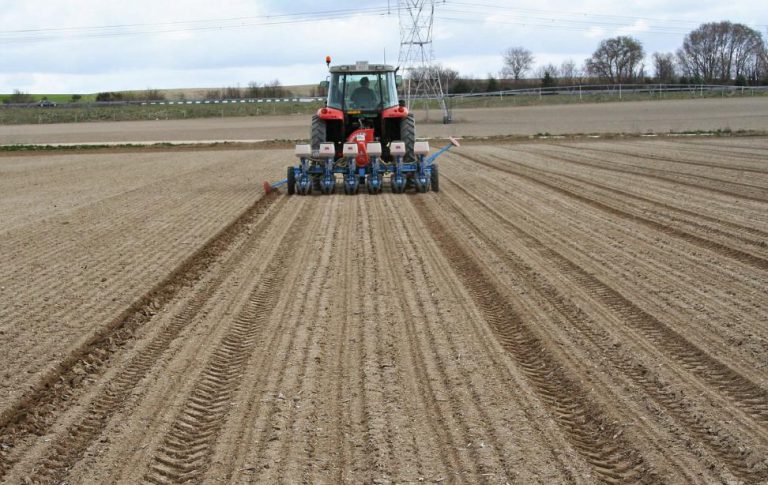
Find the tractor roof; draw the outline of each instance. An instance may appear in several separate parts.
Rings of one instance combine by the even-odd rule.
[[[359,61],[353,65],[343,65],[333,66],[329,69],[331,73],[360,73],[383,72],[395,71],[394,67],[390,65],[378,64],[370,64],[366,61]]]

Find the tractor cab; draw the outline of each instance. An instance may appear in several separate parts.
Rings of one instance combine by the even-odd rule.
[[[382,65],[370,65],[366,63],[359,63],[354,66],[338,66],[331,68],[330,82],[328,88],[327,106],[341,110],[347,113],[351,111],[370,116],[387,108],[398,106],[397,82],[394,69],[390,66]]]
[[[336,145],[337,153],[341,154],[343,142],[354,140],[362,143],[379,142],[384,146],[385,159],[390,160],[388,148],[390,142],[396,140],[406,141],[410,159],[414,140],[413,127],[413,120],[404,104],[399,102],[397,88],[401,78],[392,66],[380,64],[370,64],[364,61],[351,65],[330,66],[329,71],[329,79],[320,85],[327,89],[326,105],[319,110],[312,123],[311,144],[314,151],[324,142],[332,142]]]

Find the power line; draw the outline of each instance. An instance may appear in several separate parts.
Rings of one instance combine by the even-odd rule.
[[[222,31],[255,27],[304,23],[353,18],[363,16],[387,16],[387,6],[364,7],[353,10],[334,10],[271,15],[184,21],[91,26],[11,30],[7,31],[0,31],[0,43],[5,44],[31,43],[58,40],[68,40],[130,36],[136,36],[188,32]]]
[[[301,12],[164,22],[133,23],[89,26],[37,28],[0,31],[0,45],[27,44],[64,40],[93,39],[157,35],[175,33],[225,31],[282,25],[289,25],[364,17],[382,17],[390,15],[392,11],[389,1],[374,6]],[[639,27],[625,22],[653,22],[643,25],[637,35],[686,35],[693,26],[704,22],[675,19],[664,19],[636,16],[559,11],[541,9],[508,7],[484,3],[471,3],[459,1],[447,1],[436,3],[435,17],[450,23],[506,25],[576,32],[588,32],[601,28],[630,29]],[[767,27],[761,24],[757,27]]]

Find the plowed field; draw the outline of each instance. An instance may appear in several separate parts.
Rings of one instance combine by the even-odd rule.
[[[701,139],[557,142],[461,147],[440,159],[440,193],[294,197],[261,193],[260,181],[280,178],[291,159],[289,150],[167,151],[0,157],[0,413],[0,481],[10,483],[176,483],[223,482],[427,483],[764,482],[768,474],[768,138]]]

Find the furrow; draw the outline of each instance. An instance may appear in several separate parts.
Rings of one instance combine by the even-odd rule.
[[[735,198],[763,202],[768,201],[768,189],[759,187],[735,185],[718,179],[697,177],[688,175],[668,176],[656,170],[639,167],[621,168],[615,164],[598,159],[582,155],[579,160],[570,157],[564,156],[558,152],[548,151],[540,151],[541,154],[566,163],[602,169],[618,173],[623,173],[642,176],[721,194]],[[733,190],[724,190],[723,185],[734,186]],[[623,165],[620,167],[629,167]]]
[[[229,404],[242,376],[247,358],[254,350],[256,338],[269,320],[285,279],[284,268],[291,251],[296,249],[299,239],[289,232],[279,244],[286,250],[278,252],[266,268],[261,279],[230,328],[191,392],[190,396],[178,414],[162,444],[156,452],[145,476],[146,481],[154,483],[165,483],[169,481],[197,481],[204,472],[213,446],[228,412]],[[302,220],[296,219],[292,227],[300,227]],[[193,447],[198,451],[190,455],[189,450]],[[250,320],[244,315],[253,315]]]
[[[219,440],[209,459],[218,465],[199,480],[232,482],[244,480],[263,480],[259,476],[275,463],[268,460],[264,462],[264,469],[253,465],[256,461],[253,453],[260,453],[268,440],[277,442],[280,427],[275,421],[274,406],[285,405],[293,402],[288,391],[273,380],[283,378],[288,362],[286,358],[295,354],[297,334],[304,328],[296,323],[297,315],[305,309],[297,302],[305,302],[310,296],[316,274],[303,269],[317,257],[311,255],[317,252],[316,242],[320,237],[317,233],[323,228],[328,228],[331,211],[324,210],[322,214],[318,214],[323,207],[306,199],[299,200],[286,197],[287,204],[298,206],[301,222],[293,226],[292,237],[299,239],[297,250],[293,251],[283,269],[286,279],[274,311],[267,326],[260,332],[255,347],[260,350],[254,353],[246,364],[246,373],[232,401],[237,403],[220,434],[229,438]],[[287,249],[274,244],[279,252]]]
[[[260,464],[252,479],[257,481],[272,482],[285,466],[281,452],[286,441],[290,442],[295,438],[296,400],[301,396],[302,376],[315,332],[320,322],[315,312],[325,306],[320,304],[327,296],[328,290],[327,285],[337,257],[334,244],[339,232],[337,208],[338,201],[328,199],[310,203],[322,214],[313,216],[312,226],[306,229],[309,239],[304,241],[301,252],[291,251],[291,259],[295,265],[296,279],[288,287],[290,296],[275,318],[280,324],[274,331],[275,337],[268,347],[267,357],[258,365],[258,373],[263,376],[255,386],[261,393],[261,403],[252,424],[256,437],[251,439],[253,450],[248,456],[251,461]],[[309,265],[315,268],[308,272]]]
[[[683,336],[644,310],[590,273],[560,255],[556,260],[562,263],[562,269],[572,275],[583,287],[588,289],[592,296],[622,317],[625,321],[642,332],[645,337],[667,353],[689,371],[730,398],[734,404],[758,421],[764,424],[768,423],[768,393],[758,385],[709,355]],[[538,182],[535,178],[519,175],[523,177]],[[484,164],[503,171],[494,165]],[[494,209],[481,201],[490,210]],[[509,220],[499,215],[510,224]]]
[[[3,416],[0,422],[0,441],[9,445],[10,452],[0,451],[0,479],[21,457],[25,442],[29,436],[46,434],[52,425],[73,403],[74,397],[92,385],[96,377],[103,374],[113,364],[114,356],[132,341],[135,333],[186,291],[193,290],[193,296],[171,320],[169,324],[110,382],[90,404],[83,422],[73,425],[69,432],[77,436],[76,440],[68,438],[53,445],[53,455],[59,457],[54,461],[68,467],[98,434],[106,419],[119,408],[123,400],[147,372],[184,327],[194,318],[226,276],[227,271],[220,272],[210,280],[204,278],[205,271],[236,242],[238,236],[253,225],[258,231],[266,230],[280,210],[281,204],[274,206],[276,198],[269,196],[261,199],[212,239],[153,289],[123,313],[121,317],[110,323],[104,331],[64,361],[55,374],[46,378],[46,385],[38,388]],[[243,257],[240,251],[225,264],[233,266]],[[43,473],[57,476],[61,468],[43,468]]]
[[[550,410],[554,418],[575,449],[592,465],[597,475],[605,482],[621,482],[641,480],[648,472],[639,452],[628,443],[619,438],[620,434],[613,424],[609,423],[597,405],[589,399],[587,392],[566,375],[565,371],[553,358],[543,342],[528,328],[516,309],[502,294],[493,283],[495,279],[489,271],[467,253],[456,239],[443,227],[438,218],[424,202],[417,199],[415,203],[422,222],[430,231],[446,257],[453,265],[489,325],[493,328],[504,347],[518,363],[540,398]]]
[[[717,144],[710,140],[703,142],[696,142],[692,140],[684,140],[680,139],[673,142],[669,142],[658,144],[663,147],[670,147],[676,150],[680,150],[694,153],[698,156],[703,156],[707,157],[715,153],[731,156],[735,155],[760,162],[765,162],[765,157],[764,148],[753,145],[744,145],[733,143],[733,140],[729,140],[727,144]]]
[[[630,157],[648,160],[676,163],[676,164],[689,165],[696,167],[704,167],[752,173],[764,175],[768,175],[768,171],[741,166],[737,166],[713,163],[709,163],[698,160],[694,161],[684,160],[654,154],[633,152],[618,150],[613,150],[605,148],[597,148],[593,146],[586,147],[582,146],[579,148],[585,148],[590,151],[615,155],[619,155],[623,157]],[[755,156],[754,159],[758,161],[766,161],[766,156]],[[573,148],[565,145],[556,145],[564,147]],[[737,156],[744,156],[743,153]]]
[[[434,347],[426,348],[419,327],[421,326],[412,292],[407,291],[401,282],[409,281],[400,264],[392,264],[408,257],[401,252],[401,243],[393,236],[400,228],[399,224],[388,217],[382,217],[382,225],[380,235],[370,235],[377,244],[380,240],[382,260],[379,266],[382,276],[382,281],[391,282],[386,290],[394,299],[390,311],[394,322],[402,322],[402,338],[407,345],[408,373],[408,388],[418,394],[417,415],[424,416],[431,435],[437,438],[437,445],[433,451],[437,454],[443,470],[447,473],[468,470],[470,466],[458,451],[467,443],[466,429],[461,429],[454,420],[457,415],[450,399],[451,386],[445,387],[445,381],[435,376],[436,368],[435,363],[429,361],[434,359],[435,351]],[[373,204],[379,214],[397,214],[396,210],[384,205],[385,196],[377,196],[374,200]],[[447,401],[450,409],[443,409]],[[419,448],[423,449],[423,442]]]
[[[713,232],[721,235],[739,240],[743,244],[765,248],[768,237],[768,232],[721,218],[710,216],[694,211],[671,205],[662,201],[637,195],[584,177],[580,177],[571,173],[564,173],[532,166],[525,164],[520,164],[530,169],[557,177],[577,181],[581,184],[614,194],[620,197],[651,205],[667,211],[664,215],[675,223],[681,223],[695,226],[705,232]],[[695,218],[712,224],[728,227],[740,232],[748,233],[758,239],[750,239],[736,233],[727,232],[712,226],[694,222]],[[541,157],[539,153],[526,151],[525,153]],[[668,213],[677,213],[684,217],[675,217]]]
[[[327,371],[325,354],[327,347],[334,345],[334,339],[328,336],[338,331],[332,317],[337,311],[332,299],[336,296],[332,290],[338,287],[337,281],[340,276],[340,260],[343,255],[339,250],[339,245],[351,238],[350,207],[342,207],[339,198],[327,201],[326,211],[330,212],[324,235],[319,267],[315,272],[319,278],[312,286],[317,288],[317,296],[305,302],[309,312],[306,319],[299,319],[296,324],[306,335],[301,351],[301,358],[296,368],[292,386],[281,385],[280,389],[288,389],[294,404],[287,410],[285,424],[277,423],[287,431],[278,452],[281,459],[275,468],[278,477],[288,481],[306,480],[312,474],[316,464],[316,437],[319,429],[325,425],[317,419],[318,406],[324,411],[330,406],[325,401],[325,375]],[[322,454],[331,451],[322,449]]]
[[[622,210],[588,196],[583,191],[577,192],[573,187],[551,177],[532,173],[531,169],[522,164],[498,157],[492,156],[506,165],[523,168],[523,170],[511,168],[491,163],[474,156],[460,155],[479,164],[523,178],[586,204],[622,218],[642,225],[667,235],[672,236],[705,249],[710,250],[744,264],[747,264],[761,270],[768,270],[768,259],[753,254],[685,231],[677,227],[652,220],[635,213],[626,212]]]
[[[554,287],[545,277],[525,263],[514,251],[506,251],[490,238],[454,203],[450,201],[454,211],[468,225],[475,228],[479,237],[504,263],[510,271],[524,276],[523,280],[530,284],[530,289],[548,301],[569,324],[573,325],[609,358],[612,366],[631,379],[651,398],[670,413],[681,424],[685,430],[698,438],[739,478],[752,481],[766,478],[766,470],[759,470],[759,453],[744,445],[741,440],[710,420],[686,398],[660,379],[653,369],[638,362],[625,354],[609,336],[599,330],[600,326]],[[516,239],[523,242],[528,249],[537,253],[544,259],[555,263],[566,275],[577,277],[585,274],[583,270],[575,271],[574,264],[502,216],[494,209],[462,187],[445,177],[450,187],[454,188],[478,204],[513,233]],[[589,291],[594,285],[583,287]],[[626,313],[619,315],[624,318]]]

